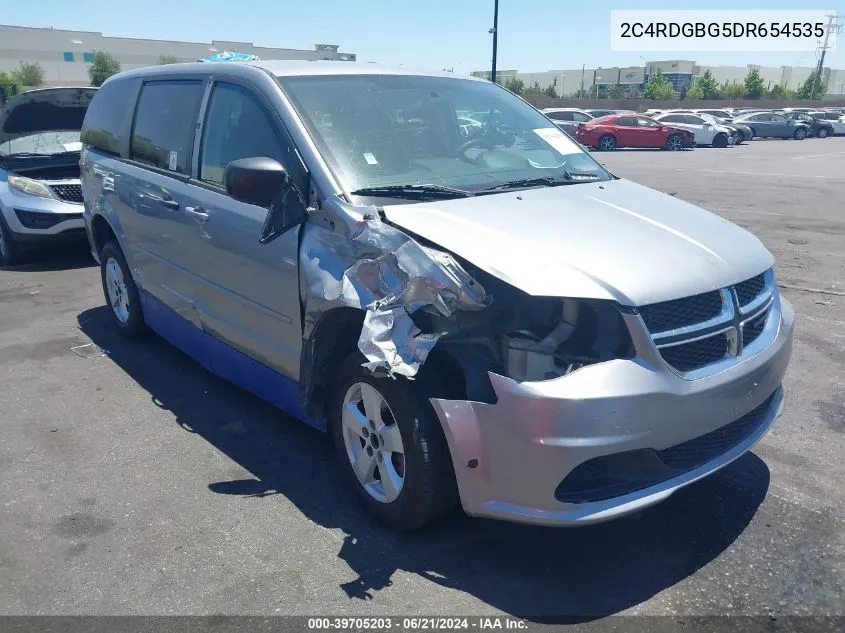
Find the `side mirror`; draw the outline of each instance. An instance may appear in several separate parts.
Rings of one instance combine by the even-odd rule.
[[[307,218],[307,209],[296,186],[290,179],[284,168],[278,161],[264,157],[238,159],[228,164],[224,171],[224,181],[227,193],[236,200],[269,209],[259,237],[260,244],[267,244]]]
[[[235,160],[228,164],[224,171],[224,183],[227,194],[236,200],[249,204],[268,208],[279,193],[281,188],[289,185],[289,177],[284,168],[280,163],[270,158],[262,157]]]

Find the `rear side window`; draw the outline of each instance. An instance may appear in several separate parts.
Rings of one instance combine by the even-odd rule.
[[[103,152],[119,155],[121,151],[121,138],[122,130],[133,93],[130,82],[122,80],[113,80],[104,84],[96,93],[85,115],[80,138],[81,142]]]
[[[678,123],[682,122],[681,117],[680,115],[669,115],[660,118],[660,121],[672,123]]]
[[[190,154],[197,114],[203,91],[203,83],[199,80],[169,80],[146,82],[141,91],[132,132],[130,156],[134,160],[162,169],[185,175],[189,174]]]

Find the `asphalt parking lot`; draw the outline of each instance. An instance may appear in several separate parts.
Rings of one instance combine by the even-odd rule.
[[[325,437],[215,377],[159,339],[133,344],[118,338],[108,324],[97,270],[82,248],[0,273],[0,614],[510,614],[531,619],[590,619],[613,614],[666,614],[845,615],[845,302],[845,138],[802,141],[756,141],[734,148],[682,152],[626,151],[593,154],[615,173],[705,207],[755,232],[776,255],[779,280],[798,313],[796,343],[788,376],[786,413],[752,453],[651,509],[611,523],[575,529],[549,529],[454,517],[423,533],[399,536],[375,526],[346,492]]]

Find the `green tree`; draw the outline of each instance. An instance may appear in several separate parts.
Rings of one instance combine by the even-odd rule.
[[[522,95],[525,89],[525,85],[523,81],[519,79],[515,78],[509,78],[503,83],[503,87],[515,94]]]
[[[704,93],[702,89],[697,85],[689,89],[686,93],[685,98],[688,100],[704,100]]]
[[[170,54],[161,54],[158,59],[158,65],[166,65],[170,64],[179,63],[179,59],[175,56]]]
[[[714,79],[710,70],[706,70],[698,79],[694,87],[698,88],[701,94],[700,99],[707,100],[713,100],[721,98],[719,86],[715,79]]]
[[[539,96],[543,94],[543,89],[536,80],[533,85],[529,87],[524,89],[521,94],[525,97],[532,96]]]
[[[557,89],[555,85],[550,85],[543,89],[542,94],[547,97],[554,98],[558,97],[558,93]]]
[[[749,72],[744,81],[744,95],[750,99],[759,99],[765,96],[766,90],[763,79],[760,75],[759,71],[755,68]]]
[[[89,78],[92,86],[99,87],[110,77],[121,71],[121,64],[110,54],[103,51],[94,51],[91,64],[88,69]]]
[[[814,85],[819,74],[813,70],[802,85],[797,89],[797,97],[800,99],[812,99],[813,95]],[[822,81],[818,81],[818,86],[815,90],[815,98],[818,99],[824,96],[826,92],[826,87]]]
[[[783,100],[787,98],[787,92],[782,85],[778,84],[774,85],[769,92],[768,98],[774,100]]]
[[[44,81],[44,69],[36,62],[21,62],[18,69],[12,71],[11,76],[13,82],[21,86],[36,87],[43,85]]]
[[[573,98],[582,99],[589,98],[590,96],[587,90],[582,88],[580,88],[573,93],[572,93],[571,97]]]
[[[620,99],[624,98],[625,94],[624,88],[618,84],[614,84],[607,92],[607,97],[613,99]]]
[[[649,78],[645,86],[643,93],[643,98],[654,100],[662,100],[673,99],[676,97],[676,93],[668,79],[663,75],[659,67]]]
[[[726,80],[721,87],[721,91],[725,99],[733,100],[742,98],[745,93],[745,89],[744,84],[740,84],[735,82],[730,83]]]

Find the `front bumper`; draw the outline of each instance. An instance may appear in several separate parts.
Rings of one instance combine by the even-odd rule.
[[[764,349],[718,373],[694,380],[682,379],[661,363],[657,354],[639,354],[642,339],[638,344],[638,359],[616,360],[585,367],[569,375],[543,382],[523,383],[490,373],[490,378],[498,399],[495,404],[453,400],[431,399],[449,443],[463,508],[470,515],[549,525],[573,525],[603,521],[652,505],[679,489],[723,467],[749,450],[766,433],[783,408],[782,382],[791,354],[795,310],[783,298],[772,318],[772,340]],[[631,452],[662,451],[705,436],[756,410],[761,412],[750,431],[701,464],[656,483],[608,498],[580,503],[563,503],[556,496],[559,485],[580,465],[597,458]]]
[[[4,220],[16,243],[24,246],[60,242],[85,240],[83,213],[83,205],[54,199],[8,193],[4,196],[0,207]]]

